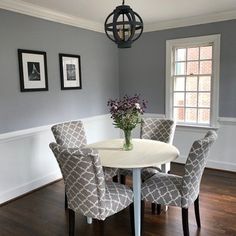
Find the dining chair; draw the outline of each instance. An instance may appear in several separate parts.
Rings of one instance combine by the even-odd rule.
[[[176,125],[175,121],[171,119],[148,118],[144,118],[142,123],[141,126],[141,138],[144,139],[148,139],[160,141],[165,143],[172,144],[173,142]],[[166,173],[170,171],[170,163],[166,163],[158,167],[159,166],[144,168],[143,171],[143,180],[145,180],[149,178],[159,171]]]
[[[140,138],[143,139],[148,139],[155,140],[171,144],[173,143],[173,141],[176,125],[175,121],[170,119],[148,118],[143,118],[141,123],[141,127]],[[155,166],[151,167],[143,168],[141,173],[142,177],[142,181],[144,181],[156,174],[157,172],[161,172],[168,173],[170,170],[170,163],[165,163],[167,164],[163,164],[160,166]],[[120,169],[119,171],[120,175],[121,183],[125,185],[126,176],[130,176],[132,175],[132,171],[127,169]],[[161,210],[161,205],[157,205],[153,203],[152,206],[152,213],[155,214],[155,210],[157,209],[157,213],[160,214]]]
[[[56,143],[64,147],[69,148],[81,148],[86,146],[87,145],[87,141],[86,134],[84,128],[83,122],[81,121],[69,121],[71,122],[67,122],[54,125],[51,129],[56,141]],[[111,179],[118,174],[118,169],[114,168],[104,167],[104,172],[106,180],[110,180]],[[67,210],[67,205],[66,194],[65,195],[65,207]]]
[[[155,140],[167,143],[172,144],[174,136],[176,125],[175,121],[170,119],[148,118],[143,118],[141,123],[141,127],[140,138],[143,139],[148,139]],[[166,163],[158,167],[159,166],[144,168],[142,171],[142,180],[144,181],[152,176],[158,172],[158,171],[167,172],[170,170],[170,163]],[[120,168],[119,173],[124,176],[121,176],[122,183],[125,183],[125,176],[129,176],[132,175],[132,171],[127,169],[121,169]]]
[[[129,187],[121,184],[110,181],[106,181],[104,175],[99,156],[98,151],[90,148],[67,148],[55,143],[49,145],[56,158],[62,173],[65,184],[65,188],[68,200],[69,218],[69,234],[70,236],[74,235],[75,221],[75,214],[80,213],[87,217],[104,221],[108,217],[128,207],[133,201],[133,192]]]
[[[184,236],[189,236],[188,215],[188,209],[191,204],[194,203],[196,221],[199,228],[201,227],[200,219],[199,204],[199,191],[201,179],[203,174],[210,148],[216,139],[217,135],[215,131],[208,131],[204,138],[195,141],[192,146],[189,153],[184,169],[185,169],[185,173],[182,177],[177,175],[162,173],[161,172],[157,173],[142,184],[141,193],[142,191],[142,199],[146,201],[163,205],[176,206],[182,208],[182,221]]]

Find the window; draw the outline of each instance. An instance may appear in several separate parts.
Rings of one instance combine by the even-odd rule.
[[[166,71],[166,109],[167,117],[175,119],[178,124],[200,126],[209,126],[213,127],[216,126],[218,111],[218,98],[219,64],[219,57],[220,35],[213,35],[207,36],[172,40],[167,40]]]

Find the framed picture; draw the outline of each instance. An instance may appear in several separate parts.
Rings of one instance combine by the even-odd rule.
[[[22,49],[18,49],[19,68],[20,76],[20,84],[21,92],[40,91],[48,91],[48,84],[47,67],[47,63],[46,52],[38,51],[26,50]]]
[[[62,90],[73,89],[80,89],[82,88],[81,77],[81,68],[80,57],[79,55],[63,54],[59,54],[60,67],[61,81],[61,88]]]

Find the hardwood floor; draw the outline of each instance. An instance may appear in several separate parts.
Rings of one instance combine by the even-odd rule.
[[[55,183],[16,200],[0,207],[0,236],[63,236],[68,235],[68,211],[64,211],[64,187],[63,180]],[[194,205],[189,209],[189,224],[191,236],[217,236],[219,235],[236,236],[236,173],[225,172],[208,169],[206,169],[202,180],[200,196],[200,211],[202,228],[198,231],[194,214]],[[106,219],[103,225],[95,221],[90,225],[86,224],[86,217],[77,216],[76,221],[76,235],[87,236],[97,236],[101,235],[110,236],[127,236],[131,234],[129,215],[129,210],[127,209],[119,213]],[[152,215],[151,210],[151,204],[146,204],[144,222],[144,236],[177,236],[182,235],[181,208],[170,207],[166,213],[162,211],[161,215]],[[172,164],[172,173],[183,174],[183,165]]]

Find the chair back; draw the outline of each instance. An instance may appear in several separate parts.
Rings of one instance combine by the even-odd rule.
[[[204,138],[199,140],[196,140],[193,144],[190,150],[185,166],[185,173],[183,177],[182,188],[182,207],[186,208],[195,201],[199,194],[199,192],[200,184],[203,172],[206,165],[208,155],[209,155],[210,148],[215,141],[217,137],[217,135],[215,131],[208,131]]]
[[[57,143],[58,144],[64,147],[71,148],[80,148],[86,145],[87,144],[86,135],[84,129],[84,127],[82,121],[70,121],[72,122],[67,122],[55,125],[51,128],[52,131],[54,136]]]
[[[55,143],[52,143],[49,145],[55,156],[60,167],[65,183],[65,188],[68,201],[68,208],[77,211],[81,212],[83,215],[101,220],[105,219],[105,213],[106,209],[105,204],[105,182],[103,170],[101,165],[99,156],[97,151],[90,148],[85,148],[81,149],[75,148],[66,148]]]
[[[174,121],[174,120],[167,119],[151,118],[144,118],[142,119],[141,128],[141,135],[140,135],[142,139],[148,139],[160,141],[167,143],[172,144],[175,131],[176,124]]]

